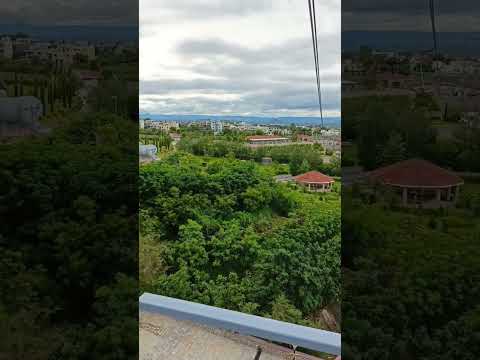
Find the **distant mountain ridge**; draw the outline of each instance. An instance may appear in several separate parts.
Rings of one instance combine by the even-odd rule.
[[[39,25],[17,24],[0,24],[0,34],[5,35],[14,35],[18,33],[25,34],[36,40],[43,41],[72,41],[111,42],[138,42],[138,27],[130,25],[93,26],[69,25]]]
[[[238,122],[243,122],[251,124],[260,125],[270,124],[275,125],[283,125],[283,126],[292,124],[299,125],[320,125],[321,121],[320,117],[274,117],[252,116],[204,115],[167,115],[155,114],[141,113],[140,116],[143,119],[149,118],[149,119],[157,121],[171,121],[173,120],[181,122],[197,121],[216,120],[222,120]],[[326,117],[324,120],[324,126],[332,128],[341,128],[341,117]]]

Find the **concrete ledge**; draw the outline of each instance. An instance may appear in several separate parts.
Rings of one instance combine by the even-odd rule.
[[[307,349],[314,350],[330,354],[337,355],[341,355],[341,336],[340,334],[293,324],[219,308],[191,302],[147,293],[140,296],[140,310],[167,315],[179,320],[187,320],[210,327],[233,331],[245,335],[250,335],[269,340],[303,347]]]

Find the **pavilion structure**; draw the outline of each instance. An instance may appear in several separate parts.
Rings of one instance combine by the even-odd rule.
[[[296,176],[293,178],[296,183],[301,185],[308,189],[308,191],[315,192],[330,192],[334,183],[334,179],[317,171],[312,171]]]
[[[411,159],[399,162],[372,171],[368,175],[370,181],[388,187],[401,197],[401,203],[403,207],[439,208],[450,207],[454,206],[458,198],[460,188],[464,183],[463,179],[454,173],[422,159]]]

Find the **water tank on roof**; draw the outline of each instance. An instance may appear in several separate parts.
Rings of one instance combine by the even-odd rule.
[[[37,125],[37,122],[43,113],[43,106],[41,102],[38,98],[31,96],[25,96],[21,97],[0,97],[0,123],[15,124],[19,126],[23,125],[24,126],[28,125],[33,126]]]
[[[156,146],[151,144],[149,145],[144,145],[140,144],[139,147],[139,154],[141,158],[155,159],[156,157],[157,152],[157,148]]]

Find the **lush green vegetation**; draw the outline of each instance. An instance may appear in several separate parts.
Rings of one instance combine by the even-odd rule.
[[[465,194],[462,203],[468,204],[468,208],[432,211],[412,211],[390,209],[382,200],[367,204],[355,195],[343,193],[342,232],[342,260],[344,265],[343,288],[345,292],[342,303],[344,356],[353,359],[449,359],[454,358],[475,359],[479,353],[480,309],[478,299],[480,295],[480,249],[477,244],[480,240],[479,212],[475,210],[479,192],[477,186],[476,195]]]
[[[146,129],[144,130],[140,130],[139,135],[139,142],[143,144],[151,144],[155,145],[160,151],[162,148],[166,150],[170,148],[172,141],[171,137],[166,133],[162,131],[153,129]]]
[[[339,159],[335,157],[330,157],[330,162],[324,161],[325,150],[318,144],[311,145],[305,144],[296,144],[281,146],[269,146],[254,148],[248,146],[245,141],[245,136],[240,133],[228,133],[223,136],[216,136],[203,134],[199,132],[190,132],[183,137],[178,146],[180,150],[186,151],[198,156],[227,157],[245,160],[252,160],[260,162],[263,157],[271,157],[273,161],[283,164],[288,164],[290,168],[290,172],[295,175],[312,170],[316,170],[334,176],[339,176],[341,172]]]
[[[138,328],[137,231],[138,202],[137,189],[138,168],[136,124],[113,115],[103,114],[68,114],[50,137],[20,140],[14,143],[0,145],[0,224],[0,273],[0,327],[2,335],[0,341],[2,357],[10,359],[132,359],[138,352]]]
[[[13,72],[9,74],[0,63],[0,67],[6,75],[10,75],[4,82],[7,88],[7,92],[8,96],[36,96],[42,103],[45,115],[61,108],[70,109],[75,106],[75,94],[81,86],[80,80],[75,77],[71,70],[63,72],[44,72],[40,75],[29,72],[21,73]]]
[[[339,186],[330,194],[309,193],[291,184],[275,183],[272,176],[285,170],[285,165],[261,166],[253,161],[239,160],[234,157],[214,158],[175,151],[160,161],[140,167],[140,279],[141,291],[146,291],[298,323],[321,326],[314,318],[315,312],[330,304],[338,303],[340,298],[340,219]]]
[[[342,314],[343,326],[342,339],[345,358],[358,360],[413,359],[425,360],[476,359],[480,351],[480,307],[478,299],[480,295],[480,249],[478,245],[480,238],[480,188],[477,183],[468,182],[461,188],[461,196],[456,208],[440,210],[401,209],[395,196],[387,191],[375,189],[370,185],[356,185],[342,192],[342,246],[343,284]],[[348,98],[342,105],[344,123],[342,136],[353,143],[345,154],[348,165],[358,164],[370,169],[412,157],[424,158],[444,167],[468,171],[479,171],[480,131],[459,125],[453,136],[437,136],[438,125],[432,122],[426,114],[433,109],[432,102],[425,98],[391,97]]]
[[[425,113],[432,108],[431,98],[418,97],[412,100],[408,97],[393,96],[363,97],[347,99],[342,104],[343,112],[342,134],[343,140],[353,141],[357,146],[356,159],[350,156],[344,161],[346,166],[357,162],[368,170],[373,168],[407,158],[418,157],[429,160],[441,166],[449,167],[461,171],[480,171],[480,129],[459,124],[453,128],[448,137],[442,136],[437,124],[428,118]]]

